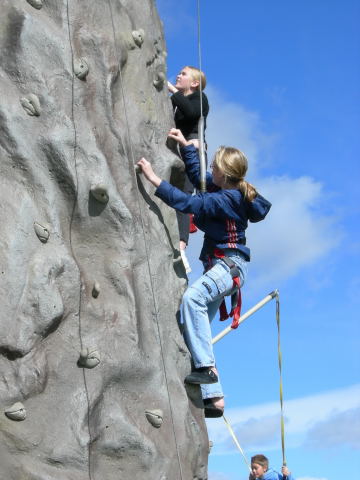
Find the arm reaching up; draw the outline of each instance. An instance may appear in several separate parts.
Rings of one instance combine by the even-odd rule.
[[[156,187],[159,187],[160,183],[161,183],[162,179],[155,174],[149,161],[147,161],[143,156],[137,164],[140,168],[146,179]]]

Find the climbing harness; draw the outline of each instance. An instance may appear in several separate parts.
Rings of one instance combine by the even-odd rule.
[[[221,304],[219,308],[220,314],[220,321],[225,321],[230,317],[234,317],[230,328],[235,330],[238,326],[240,317],[242,300],[241,295],[239,269],[231,258],[226,256],[221,249],[215,248],[213,253],[213,257],[221,259],[229,268],[233,281],[233,287],[231,293],[231,310],[229,314],[228,314],[226,306],[225,297],[223,299]]]
[[[198,123],[199,147],[200,173],[200,190],[202,193],[206,192],[206,160],[204,135],[205,121],[203,115],[203,109],[202,86],[202,77],[200,73],[200,86],[199,84],[200,93],[200,117]],[[202,70],[201,42],[200,21],[200,0],[197,0],[197,13],[198,35],[198,55],[199,69],[201,73]]]
[[[153,275],[151,269],[149,257],[148,243],[146,240],[146,230],[140,200],[140,195],[138,187],[134,190],[136,191],[137,201],[139,208],[141,226],[144,238],[147,266],[149,277],[150,288],[155,311],[154,315],[159,342],[160,351],[167,394],[169,404],[169,408],[174,440],[179,467],[180,477],[183,480],[183,473],[176,433],[175,429],[174,416],[169,388],[164,355],[163,346],[161,335],[158,315],[159,309],[156,301],[155,290],[153,282]],[[135,180],[135,184],[137,185],[135,160],[130,132],[129,122],[125,94],[123,85],[124,83],[120,64],[119,69],[121,95],[123,103],[127,137],[130,148],[130,158],[132,161],[131,168],[133,169]],[[115,52],[116,50],[116,33],[112,7],[112,0],[108,0],[111,18]]]

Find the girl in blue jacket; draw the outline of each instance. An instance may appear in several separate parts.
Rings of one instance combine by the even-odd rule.
[[[206,272],[186,290],[182,301],[181,312],[184,325],[184,334],[195,368],[185,379],[186,383],[201,385],[205,408],[205,416],[222,416],[224,409],[224,396],[215,365],[210,324],[214,317],[224,297],[233,291],[233,278],[228,264],[220,257],[224,255],[232,260],[239,272],[240,285],[243,285],[247,272],[247,263],[250,259],[250,251],[246,244],[245,231],[249,222],[257,222],[263,220],[272,205],[257,192],[255,188],[244,179],[248,167],[245,155],[237,149],[230,147],[219,147],[211,164],[212,174],[207,173],[207,192],[191,195],[183,192],[157,176],[148,161],[143,158],[138,162],[144,175],[156,188],[155,194],[171,207],[185,213],[193,213],[196,226],[204,232],[204,241],[200,256]],[[187,175],[194,186],[199,188],[200,170],[198,152],[194,146],[186,140],[179,129],[171,129],[168,135],[179,143],[182,157],[185,163]]]

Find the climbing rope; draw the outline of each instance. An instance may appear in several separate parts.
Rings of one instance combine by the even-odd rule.
[[[204,139],[205,121],[203,115],[203,105],[202,82],[202,76],[200,72],[200,75],[200,117],[198,123],[199,149],[200,171],[200,190],[202,193],[206,192],[206,166],[205,143]],[[199,69],[202,73],[202,66],[201,43],[201,23],[200,4],[200,0],[197,0],[197,14],[198,48],[198,59]]]
[[[251,473],[251,467],[243,450],[239,442],[231,425],[224,415],[223,414],[223,419],[235,444],[239,450],[248,468],[250,473]]]
[[[132,162],[130,166],[133,170],[136,187],[136,193],[140,216],[141,226],[143,233],[146,257],[152,297],[155,310],[155,314],[154,315],[156,323],[163,368],[164,376],[168,399],[173,433],[180,473],[181,480],[183,480],[182,464],[181,463],[179,449],[176,435],[173,410],[172,407],[165,362],[158,315],[159,310],[157,305],[150,262],[149,257],[150,257],[150,253],[148,249],[148,244],[146,240],[146,230],[141,207],[140,194],[137,184],[135,165],[135,159],[131,137],[124,89],[123,86],[123,80],[120,62],[119,63],[120,86],[122,99],[124,107],[124,112],[128,142],[130,149],[130,154]],[[116,50],[116,32],[113,15],[111,0],[108,0],[112,25],[115,52]]]
[[[80,267],[72,243],[72,229],[76,207],[78,203],[78,189],[79,181],[77,159],[77,134],[74,110],[75,96],[75,88],[74,84],[75,80],[74,63],[75,56],[71,38],[70,18],[69,9],[69,0],[67,0],[66,7],[67,22],[69,41],[71,56],[72,73],[71,94],[71,119],[74,133],[73,150],[73,159],[75,170],[75,196],[72,208],[69,227],[69,241],[71,252],[80,272]],[[85,368],[82,369],[84,386],[87,404],[87,424],[89,439],[87,447],[88,461],[88,472],[89,480],[92,480],[91,467],[91,447],[92,439],[90,425],[90,401],[86,378]],[[79,286],[78,330],[79,332],[80,350],[83,349],[81,317],[82,295],[82,290],[81,279],[80,277]]]
[[[201,42],[201,19],[200,4],[200,0],[197,0],[197,21],[198,43],[198,58],[199,70],[202,71],[202,63]],[[203,117],[203,107],[202,94],[200,96],[200,117]],[[200,74],[200,93],[202,93],[202,76]]]
[[[284,423],[283,400],[283,394],[282,371],[282,357],[280,339],[280,306],[279,293],[280,292],[276,291],[276,317],[278,336],[278,360],[279,372],[280,384],[279,388],[280,398],[281,423],[281,438],[282,452],[283,466],[286,466],[285,449],[285,434]]]

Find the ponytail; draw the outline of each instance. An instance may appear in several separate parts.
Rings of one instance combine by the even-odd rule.
[[[238,188],[244,196],[245,200],[250,201],[250,202],[254,200],[258,194],[258,193],[255,187],[244,179],[241,179],[238,184]]]
[[[243,195],[245,200],[250,202],[254,200],[258,194],[258,193],[255,187],[244,179],[248,168],[248,164],[246,156],[238,149],[231,147],[220,146],[215,154],[213,163],[222,171],[226,178],[226,180],[238,188]]]

